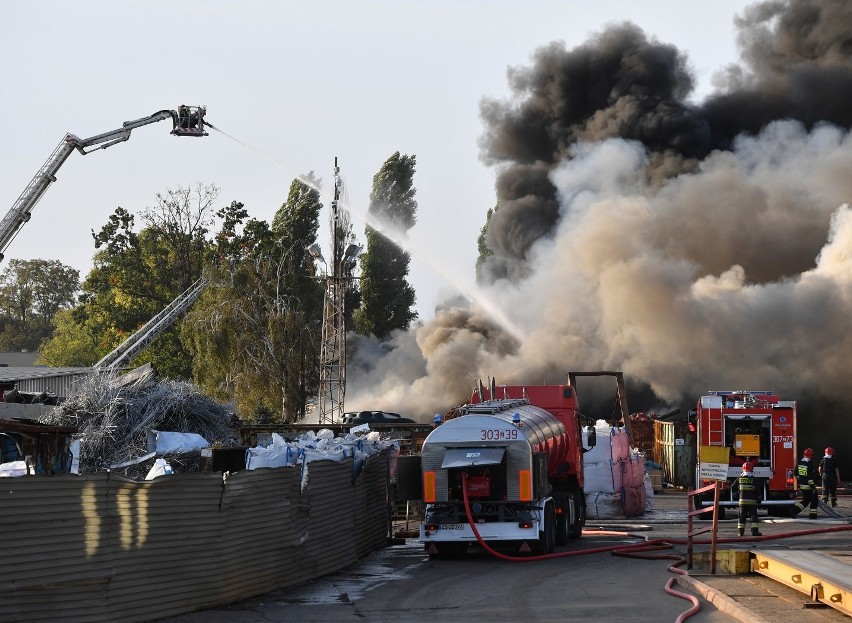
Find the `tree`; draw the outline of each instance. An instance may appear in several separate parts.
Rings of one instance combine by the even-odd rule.
[[[380,339],[386,339],[393,330],[408,328],[418,314],[413,309],[416,299],[414,290],[406,279],[409,269],[410,255],[391,239],[400,239],[416,222],[417,206],[413,181],[416,161],[415,156],[405,156],[396,151],[384,164],[374,177],[368,212],[368,223],[366,228],[367,250],[361,257],[361,306],[354,314],[356,331],[365,335],[373,334]]]
[[[307,251],[307,247],[316,239],[319,226],[319,216],[322,206],[317,188],[322,182],[311,172],[304,177],[309,184],[296,180],[292,182],[286,203],[276,212],[271,225],[271,233],[282,249],[283,270],[282,283],[284,288],[295,300],[300,308],[310,313],[320,308],[322,304],[322,289],[313,277],[313,258]]]
[[[492,209],[487,210],[486,220],[477,239],[478,256],[476,262],[475,270],[476,274],[476,282],[481,285],[483,282],[482,268],[487,258],[495,253],[487,244],[487,233],[488,227],[493,216],[499,207],[499,203]]]
[[[143,228],[137,233],[134,229],[134,216],[119,206],[98,233],[92,232],[96,250],[93,268],[83,283],[80,303],[69,320],[64,318],[63,332],[55,336],[55,340],[73,340],[72,336],[89,335],[97,342],[97,349],[93,356],[90,350],[73,348],[71,344],[50,343],[46,345],[54,365],[72,365],[62,361],[63,357],[75,359],[85,352],[93,358],[81,365],[91,365],[112,350],[158,313],[200,277],[208,243],[206,235],[213,220],[213,206],[219,191],[215,185],[204,186],[200,184],[194,190],[179,188],[156,196],[155,205],[142,212]],[[182,379],[191,377],[191,361],[178,336],[179,325],[175,324],[164,332],[134,359],[132,365],[152,361],[163,376]],[[74,330],[69,323],[78,325]]]
[[[53,331],[52,320],[58,311],[69,308],[75,303],[76,295],[80,287],[79,271],[56,260],[45,260],[39,259],[27,260],[13,259],[0,275],[0,313],[6,330],[0,336],[0,348],[7,350],[37,350],[42,341],[50,337]]]
[[[37,364],[56,367],[87,367],[99,359],[101,350],[99,339],[87,322],[76,322],[73,310],[61,310],[53,318],[54,331],[51,339],[47,340],[40,348]]]
[[[215,185],[205,185],[198,183],[194,189],[179,187],[175,189],[168,189],[165,194],[157,193],[155,205],[144,210],[141,216],[147,230],[156,236],[160,244],[154,247],[159,253],[153,256],[155,272],[169,284],[176,284],[181,292],[195,282],[201,273],[208,243],[206,236],[208,229],[214,222],[214,204],[221,190]]]
[[[266,417],[272,410],[285,421],[293,421],[304,415],[308,396],[316,393],[321,322],[322,287],[313,276],[312,258],[305,250],[316,238],[320,208],[319,193],[313,189],[319,182],[309,174],[308,185],[297,179],[291,185],[287,200],[277,212],[270,227],[265,222],[249,218],[243,205],[235,202],[218,213],[224,224],[216,236],[217,276],[227,287],[209,288],[186,317],[184,334],[186,346],[193,354],[194,379],[204,390],[221,399],[233,399],[239,412],[247,416]]]
[[[271,232],[281,246],[283,267],[282,284],[289,305],[282,310],[283,332],[282,338],[288,361],[283,375],[284,383],[283,409],[285,420],[292,421],[304,416],[309,395],[316,395],[319,378],[319,364],[323,294],[322,284],[314,278],[314,259],[307,251],[307,247],[316,240],[322,206],[318,190],[322,181],[311,172],[304,177],[307,183],[297,180],[292,182],[286,203],[276,213],[272,223]]]

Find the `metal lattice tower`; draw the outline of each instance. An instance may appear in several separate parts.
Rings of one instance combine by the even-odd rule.
[[[345,244],[349,227],[349,216],[339,205],[341,182],[336,158],[335,157],[334,178],[334,197],[331,208],[332,248],[331,258],[325,277],[324,309],[322,329],[319,400],[319,424],[330,424],[342,422],[346,381],[345,299],[347,287],[355,259],[362,249],[354,243]],[[308,248],[312,255],[324,262],[319,246],[315,244]]]
[[[344,314],[345,309],[343,284],[336,276],[328,275],[325,280],[324,313],[322,331],[319,405],[320,411],[319,424],[331,424],[341,421],[344,407],[345,383],[345,345]]]

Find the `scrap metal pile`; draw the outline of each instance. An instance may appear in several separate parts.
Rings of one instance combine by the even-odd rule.
[[[144,478],[154,459],[149,448],[148,437],[149,431],[174,431],[201,435],[211,445],[230,447],[239,445],[230,424],[234,415],[228,409],[204,395],[192,383],[158,380],[151,366],[143,366],[122,376],[94,373],[76,387],[75,392],[53,414],[42,417],[44,423],[78,426],[79,433],[74,438],[80,440],[80,473],[113,470],[135,478]],[[168,458],[175,471],[197,471],[200,460],[200,451]]]

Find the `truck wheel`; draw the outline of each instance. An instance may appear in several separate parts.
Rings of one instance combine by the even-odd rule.
[[[548,503],[545,507],[542,529],[539,533],[539,538],[536,544],[533,548],[534,554],[539,555],[552,553],[555,549],[556,533],[556,515],[553,503]]]
[[[563,508],[563,512],[557,515],[555,535],[555,542],[557,546],[563,546],[569,543],[570,537],[570,509],[567,504],[561,508]]]
[[[556,536],[556,530],[557,518],[555,510],[555,505],[552,503],[547,505],[546,510],[545,537],[545,553],[551,553],[555,550]]]
[[[569,526],[569,538],[576,539],[582,537],[582,530],[585,523],[585,497],[580,490],[576,490],[571,493],[577,513],[574,523]]]

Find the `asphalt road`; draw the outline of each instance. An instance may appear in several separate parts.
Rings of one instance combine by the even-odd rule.
[[[498,560],[483,552],[473,552],[461,560],[429,560],[415,540],[377,552],[341,573],[231,606],[168,619],[172,623],[251,623],[286,621],[334,623],[371,621],[384,622],[440,621],[444,623],[478,621],[524,623],[564,621],[593,621],[597,623],[633,621],[672,621],[691,606],[690,602],[665,594],[664,587],[672,575],[666,568],[671,561],[617,558],[609,554],[597,554],[527,563],[511,563]],[[706,603],[691,621],[709,623],[725,623],[738,620]],[[583,538],[578,548],[614,544],[618,538]]]
[[[681,540],[686,537],[686,495],[681,491],[667,490],[656,495],[654,511],[630,520],[588,521],[583,538],[557,550],[566,557],[532,562],[505,562],[475,547],[462,559],[431,561],[415,538],[377,551],[339,573],[228,606],[165,619],[166,623],[373,622],[400,622],[439,621],[445,623],[478,621],[524,623],[563,621],[593,621],[597,623],[674,621],[693,605],[666,592],[664,587],[674,578],[674,590],[698,596],[701,610],[687,619],[694,623],[762,622],[795,620],[799,623],[820,623],[849,620],[838,611],[805,609],[806,597],[760,576],[710,576],[697,567],[686,578],[668,569],[676,560],[646,560],[616,556],[609,552],[579,553],[586,549],[621,546],[659,538]],[[843,525],[841,521],[824,517],[817,521],[761,518],[761,531],[769,537],[759,547],[850,549],[850,532],[838,532],[804,538],[788,537],[776,540],[771,537],[820,526]],[[731,539],[736,536],[736,519],[720,521],[719,538]],[[719,547],[742,549],[754,548],[756,542],[734,540]],[[676,544],[659,554],[685,556],[686,546]],[[852,500],[841,499],[840,512],[852,511]]]

